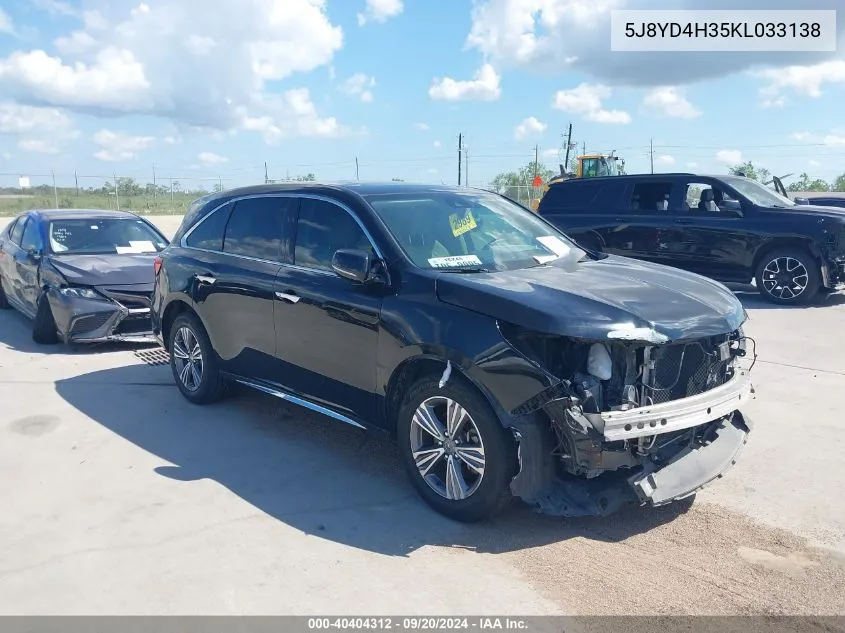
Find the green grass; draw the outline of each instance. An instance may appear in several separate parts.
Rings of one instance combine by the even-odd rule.
[[[155,197],[144,195],[120,197],[120,209],[143,215],[181,215],[186,212],[191,202],[202,195],[200,191],[191,193],[174,193],[172,199],[169,194]],[[14,216],[26,210],[56,208],[56,197],[51,194],[36,194],[28,196],[4,193],[0,197],[0,216]],[[78,196],[73,189],[58,189],[59,208],[73,209],[116,209],[115,195],[86,192],[80,192]]]

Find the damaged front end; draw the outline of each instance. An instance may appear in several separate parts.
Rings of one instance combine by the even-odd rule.
[[[150,292],[145,286],[113,287],[63,286],[47,290],[47,296],[59,335],[65,343],[94,343],[118,341],[125,342],[154,342],[150,312]]]
[[[738,409],[754,394],[749,375],[754,360],[753,343],[740,329],[721,335],[677,342],[639,333],[621,334],[604,341],[587,341],[534,333],[500,325],[503,334],[512,346],[554,378],[553,385],[511,411],[512,429],[519,443],[520,471],[511,483],[512,492],[544,513],[567,516],[607,515],[628,500],[658,506],[692,495],[730,468],[746,441],[751,425]]]

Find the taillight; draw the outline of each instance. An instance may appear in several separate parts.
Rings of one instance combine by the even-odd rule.
[[[156,277],[159,273],[163,262],[162,258],[160,256],[156,256],[154,260],[154,271]]]

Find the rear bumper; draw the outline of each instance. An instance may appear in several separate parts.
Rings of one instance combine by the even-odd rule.
[[[641,502],[659,506],[691,496],[713,481],[719,478],[735,464],[739,454],[745,445],[751,429],[751,424],[748,418],[737,411],[732,417],[723,419],[717,429],[715,438],[705,445],[686,449],[673,458],[671,462],[658,469],[644,471],[630,478],[628,482]]]

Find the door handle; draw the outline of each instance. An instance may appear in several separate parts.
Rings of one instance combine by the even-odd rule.
[[[276,291],[275,296],[279,299],[287,301],[291,303],[297,303],[300,299],[300,297],[294,294],[290,294]]]
[[[201,283],[214,284],[216,281],[215,277],[204,275],[196,275],[196,280]]]

